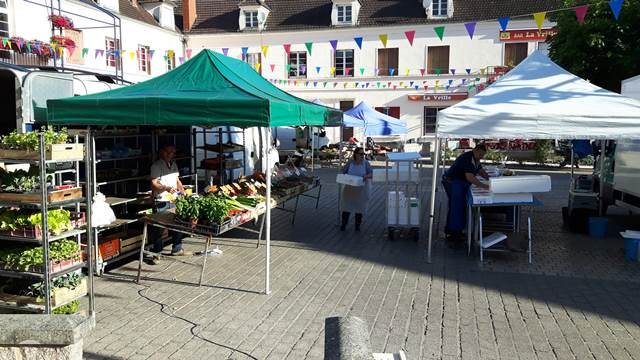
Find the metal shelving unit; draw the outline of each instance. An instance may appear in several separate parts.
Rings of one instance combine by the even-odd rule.
[[[79,185],[80,162],[91,163],[91,151],[85,147],[84,158],[57,160],[46,160],[47,154],[44,135],[41,133],[39,141],[39,160],[0,159],[0,162],[27,164],[38,167],[40,171],[40,191],[41,199],[39,204],[31,202],[11,201],[2,201],[0,206],[13,207],[40,210],[42,217],[41,229],[42,234],[40,238],[33,238],[1,235],[0,240],[9,242],[38,244],[43,247],[43,272],[26,271],[0,270],[0,277],[5,277],[23,279],[42,279],[44,286],[44,304],[30,303],[26,305],[18,301],[12,302],[12,298],[19,298],[20,296],[6,294],[0,301],[0,307],[19,311],[40,312],[51,314],[54,309],[78,299],[83,296],[89,296],[89,316],[95,316],[92,261],[80,262],[61,270],[53,271],[50,266],[49,248],[50,243],[68,238],[75,237],[80,248],[81,235],[86,235],[88,245],[86,250],[88,257],[93,253],[92,244],[92,233],[86,229],[91,227],[91,211],[90,207],[92,184],[90,180],[85,185],[86,197],[52,203],[48,202],[48,193],[47,176],[48,164],[73,162],[75,166],[75,184]],[[71,230],[55,236],[49,234],[48,217],[48,209],[73,206],[79,212],[81,202],[86,206],[86,225],[82,228]],[[53,281],[57,277],[79,271],[87,267],[87,292],[67,300],[63,303],[52,305]],[[89,143],[90,136],[86,134],[85,143]],[[91,167],[85,166],[85,172],[89,173]],[[64,173],[74,172],[65,168]],[[76,144],[79,136],[75,136]],[[54,177],[58,175],[54,171]]]
[[[245,176],[246,160],[246,134],[244,130],[223,130],[221,126],[216,130],[212,130],[204,128],[200,129],[193,128],[193,142],[194,168],[205,171],[205,179],[207,179],[209,184],[213,184],[213,177],[209,177],[209,172],[213,171],[220,175],[218,183],[221,185],[227,182],[227,180],[234,180],[234,175],[227,175],[227,171],[242,169],[241,173]],[[218,162],[218,169],[213,169],[196,165],[198,150],[204,152],[203,160],[208,158],[208,153],[212,153],[217,154]],[[235,166],[225,166],[225,160],[230,159],[227,156],[237,152],[242,152],[242,158],[241,165]],[[242,145],[232,143],[230,137],[234,134],[242,134]],[[208,144],[207,140],[209,135],[217,136],[217,142],[214,144]],[[202,134],[202,145],[197,147],[197,137]],[[224,134],[229,138],[228,143],[224,143]],[[224,149],[224,145],[233,145],[231,149]],[[213,148],[217,146],[221,148],[217,150]]]

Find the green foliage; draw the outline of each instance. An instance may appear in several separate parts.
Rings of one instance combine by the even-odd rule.
[[[70,218],[70,212],[66,210],[62,209],[57,209],[55,210],[48,210],[47,214],[48,224],[49,229],[53,234],[58,235],[66,231],[73,229]],[[37,212],[28,218],[29,222],[33,225],[38,225],[42,223],[42,216],[41,212]]]
[[[55,131],[50,128],[43,127],[39,132],[37,131],[18,134],[15,130],[11,133],[1,137],[0,142],[4,148],[35,151],[39,149],[39,138],[40,134],[44,134],[45,140],[45,145],[68,143],[69,137],[66,128],[63,128],[59,131]]]
[[[484,160],[495,163],[501,163],[504,161],[508,161],[508,156],[506,153],[499,151],[493,149],[487,148],[487,151],[484,157]]]
[[[80,302],[79,300],[74,300],[74,301],[54,309],[52,313],[58,315],[69,315],[77,313],[79,308]]]
[[[612,91],[619,92],[621,87],[621,80],[640,74],[640,14],[640,0],[625,0],[617,22],[607,1],[601,1],[594,3],[588,0],[564,0],[564,6],[571,7],[586,4],[590,4],[584,24],[577,23],[574,11],[562,11],[554,14],[549,20],[557,22],[558,34],[549,40],[551,59],[567,70],[599,86]]]
[[[545,164],[553,152],[554,140],[538,140],[536,142],[535,155],[535,159],[537,163],[541,164]]]
[[[242,210],[251,208],[248,201],[241,202],[223,195],[206,195],[208,196],[197,197],[193,196],[189,197],[181,197],[177,199],[175,203],[176,207],[176,216],[183,221],[200,220],[204,223],[222,223],[229,214],[230,210],[237,209]]]
[[[22,246],[16,247],[6,247],[0,248],[0,262],[8,267],[17,268],[23,271],[29,270],[31,266],[40,266],[44,265],[44,258],[43,249],[40,245],[36,247]],[[60,240],[51,243],[49,249],[49,258],[54,261],[69,260],[79,260],[81,255],[79,246],[75,240]]]
[[[199,202],[197,197],[190,196],[192,197],[181,197],[177,198],[175,202],[176,208],[176,216],[180,219],[185,221],[189,221],[194,220],[199,218]]]
[[[9,172],[0,169],[0,187],[3,192],[34,192],[39,187],[40,177],[37,168],[32,168],[28,171],[20,169]]]

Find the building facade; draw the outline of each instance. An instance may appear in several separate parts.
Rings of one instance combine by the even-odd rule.
[[[179,59],[184,57],[183,35],[175,25],[174,3],[170,1],[118,0],[62,0],[58,3],[42,0],[0,0],[0,37],[12,39],[20,38],[27,42],[35,40],[50,44],[53,34],[71,39],[75,43],[75,48],[62,50],[62,56],[32,56],[24,45],[18,50],[13,44],[11,52],[5,51],[6,60],[18,65],[48,65],[117,76],[131,82],[137,82],[165,73],[179,64]],[[52,31],[52,24],[49,18],[51,14],[64,16],[73,21],[75,30],[67,29],[56,29]]]
[[[556,9],[558,1],[499,1],[491,6],[480,0],[400,0],[392,1],[370,0],[317,0],[295,1],[285,0],[243,1],[238,4],[226,1],[198,0],[183,0],[182,4],[196,9],[193,24],[185,24],[188,48],[195,53],[205,47],[251,63],[257,71],[283,89],[307,100],[318,100],[330,106],[346,110],[363,101],[383,112],[406,120],[409,130],[408,139],[430,137],[434,131],[437,112],[474,94],[496,78],[506,66],[514,66],[534,50],[546,50],[545,37],[554,25],[545,19],[539,25],[531,14]],[[510,17],[506,32],[502,31],[498,18]]]

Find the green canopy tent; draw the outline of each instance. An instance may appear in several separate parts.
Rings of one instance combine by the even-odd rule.
[[[207,50],[203,50],[183,65],[163,75],[141,83],[101,93],[77,97],[48,100],[48,122],[53,125],[126,126],[142,125],[153,126],[211,126],[266,127],[269,139],[271,135],[270,128],[280,126],[340,126],[342,121],[342,111],[311,103],[293,96],[275,87],[244,62]],[[265,293],[270,294],[270,241],[271,209],[267,205],[266,220],[266,254]],[[267,204],[271,203],[271,169],[267,167]],[[265,154],[269,165],[269,150]]]

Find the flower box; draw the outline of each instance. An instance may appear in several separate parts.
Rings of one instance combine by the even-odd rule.
[[[72,160],[80,161],[84,160],[84,144],[76,143],[71,144],[50,144],[45,151],[45,160],[69,161]],[[15,149],[0,149],[0,158],[6,159],[29,160],[40,160],[40,152],[38,151]]]

